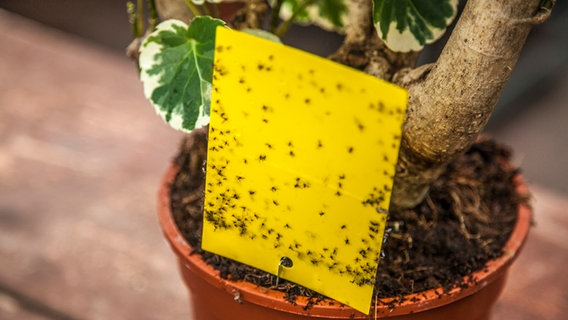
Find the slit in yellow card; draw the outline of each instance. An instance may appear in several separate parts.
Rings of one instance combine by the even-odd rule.
[[[219,26],[216,39],[204,206],[203,249],[249,265],[302,285],[365,313],[369,312],[394,178],[408,93],[401,88],[363,73],[291,47]]]

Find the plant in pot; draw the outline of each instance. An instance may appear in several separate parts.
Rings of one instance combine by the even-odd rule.
[[[422,47],[440,37],[457,14],[458,1],[285,0],[208,3],[187,0],[181,7],[179,1],[149,1],[150,33],[143,38],[142,13],[129,6],[136,38],[130,53],[138,61],[145,93],[160,115],[174,127],[189,132],[160,190],[160,219],[165,235],[179,258],[181,273],[190,290],[195,319],[331,319],[369,318],[418,319],[486,319],[504,284],[506,273],[526,237],[531,215],[526,203],[527,191],[509,161],[509,150],[480,135],[514,66],[531,27],[547,19],[555,1],[468,1],[436,63],[415,66]],[[342,46],[326,60],[283,46],[280,39],[294,21],[314,23],[344,34]],[[224,16],[224,21],[203,15]],[[164,21],[155,26],[160,12]]]

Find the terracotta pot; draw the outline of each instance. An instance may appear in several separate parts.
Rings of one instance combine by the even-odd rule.
[[[283,293],[240,281],[234,282],[221,279],[218,272],[204,262],[199,255],[191,255],[192,249],[179,232],[171,215],[170,202],[170,188],[178,169],[173,165],[165,175],[159,194],[159,218],[164,234],[177,256],[182,277],[190,292],[190,301],[194,315],[193,320],[219,320],[223,319],[272,320],[305,319],[366,319],[387,318],[395,320],[419,319],[424,320],[456,319],[465,320],[476,320],[489,319],[492,307],[503,289],[509,267],[519,253],[528,233],[531,217],[531,210],[526,206],[520,206],[518,213],[518,221],[504,248],[504,256],[488,262],[483,270],[475,272],[472,276],[476,283],[466,288],[456,288],[444,295],[442,288],[434,289],[407,296],[405,301],[392,310],[387,305],[390,299],[382,299],[380,304],[375,304],[368,316],[332,300],[327,300],[304,310],[308,300],[304,297],[299,297],[295,305],[285,301]],[[522,192],[526,191],[526,187],[523,183],[518,191]]]

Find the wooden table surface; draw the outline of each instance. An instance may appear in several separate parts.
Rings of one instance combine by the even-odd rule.
[[[162,237],[155,212],[158,183],[177,147],[181,135],[162,123],[144,98],[134,65],[123,56],[0,10],[0,319],[190,319],[187,293],[178,276],[174,258]],[[509,282],[495,309],[495,319],[565,319],[568,311],[568,278],[564,269],[568,261],[568,199],[534,185],[537,227],[532,231],[523,253],[511,271]]]

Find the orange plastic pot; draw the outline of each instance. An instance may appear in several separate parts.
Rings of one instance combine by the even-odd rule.
[[[504,287],[508,269],[518,254],[527,236],[530,225],[531,211],[529,207],[523,205],[519,207],[517,223],[504,248],[504,254],[499,258],[489,261],[483,269],[472,274],[468,279],[474,279],[473,284],[465,288],[456,288],[444,294],[442,288],[434,289],[407,296],[405,300],[394,308],[388,308],[389,299],[382,299],[371,308],[370,315],[366,315],[332,300],[326,300],[306,309],[308,301],[305,297],[298,297],[296,304],[285,301],[283,293],[240,281],[233,282],[220,278],[218,272],[204,262],[199,254],[191,255],[192,249],[179,232],[172,217],[170,206],[170,187],[179,168],[172,166],[165,175],[159,193],[159,220],[167,240],[177,256],[182,277],[190,292],[190,304],[193,311],[193,320],[220,320],[224,319],[269,320],[313,319],[377,319],[388,318],[394,320],[408,320],[412,319],[429,320],[451,319],[470,320],[478,320],[489,319],[492,307]],[[525,192],[527,187],[522,183],[517,192]]]

